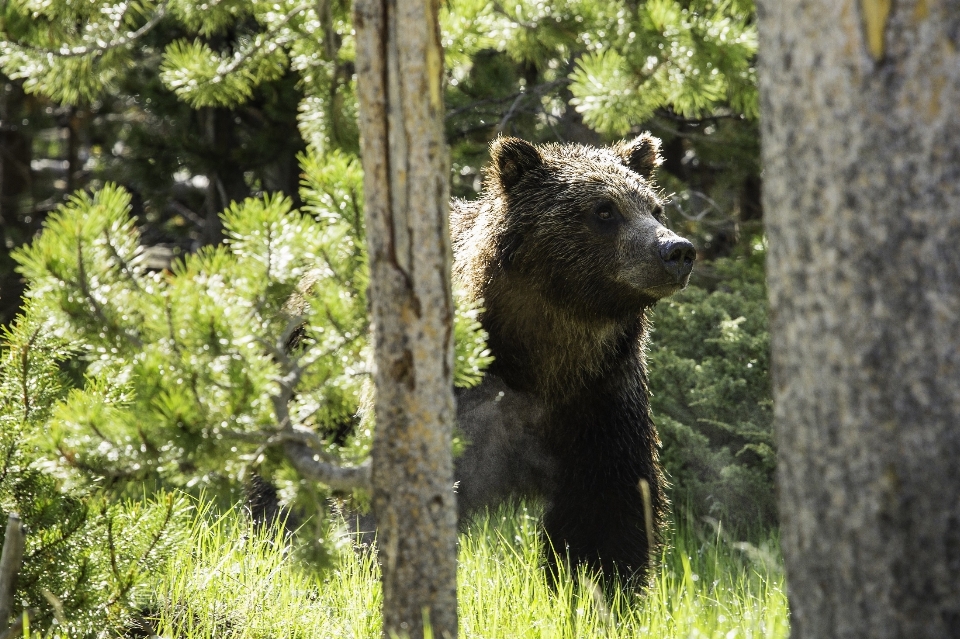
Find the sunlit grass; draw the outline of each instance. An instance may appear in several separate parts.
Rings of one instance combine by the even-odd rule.
[[[536,518],[519,509],[482,518],[461,538],[459,584],[461,638],[564,638],[585,637],[732,638],[786,637],[788,633],[787,604],[782,577],[774,552],[746,546],[735,548],[718,537],[702,539],[684,530],[673,536],[651,587],[641,594],[618,590],[606,597],[588,577],[572,580],[563,575],[555,584],[544,571]],[[355,552],[348,543],[341,546],[338,567],[319,576],[297,565],[280,534],[272,537],[255,534],[236,519],[226,518],[213,523],[198,520],[193,547],[184,547],[158,582],[158,634],[165,637],[201,638],[224,637],[379,637],[381,594],[376,563],[368,552]]]

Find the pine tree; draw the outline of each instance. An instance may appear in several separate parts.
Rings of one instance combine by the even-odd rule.
[[[94,486],[69,481],[41,450],[45,443],[45,431],[59,407],[66,401],[70,382],[63,366],[78,354],[70,343],[56,334],[29,303],[25,313],[3,334],[0,343],[0,507],[4,513],[18,513],[27,531],[23,565],[18,576],[13,611],[15,617],[30,610],[34,631],[52,629],[54,636],[97,637],[104,628],[120,629],[128,625],[149,598],[150,575],[170,549],[185,538],[191,502],[181,497],[162,493],[131,500],[114,501]]]
[[[444,138],[439,4],[430,0],[360,0],[356,1],[358,91],[367,200],[368,248],[371,275],[370,298],[377,426],[372,453],[371,501],[377,526],[377,554],[382,566],[383,639],[401,635],[416,639],[437,636],[455,639],[458,631],[457,596],[457,505],[454,484],[452,439],[456,414],[453,386],[454,304],[451,292],[452,255],[448,221],[449,203],[448,153]]]
[[[959,3],[763,2],[764,158],[770,177],[764,196],[771,214],[769,255],[775,411],[781,454],[778,497],[784,520],[783,547],[790,592],[792,635],[801,639],[853,637],[943,639],[956,636],[960,625],[960,583],[956,579],[960,546],[960,477],[955,464],[960,451],[960,404],[955,372],[960,331],[960,269],[954,255],[960,239],[960,118],[953,106],[960,98],[960,54],[954,46]]]
[[[69,344],[82,364],[82,381],[55,407],[48,422],[47,453],[50,464],[77,481],[95,480],[123,496],[138,492],[143,485],[199,490],[231,501],[252,472],[277,482],[287,501],[310,514],[323,506],[316,480],[341,493],[368,486],[370,426],[354,427],[367,372],[366,268],[359,165],[347,156],[330,155],[323,164],[306,158],[305,212],[292,211],[290,200],[279,195],[247,200],[223,213],[226,244],[205,248],[175,264],[172,271],[149,272],[130,211],[130,195],[111,184],[92,196],[79,194],[47,220],[42,236],[15,255],[30,285],[31,313],[48,317],[45,329]],[[457,384],[475,384],[488,360],[474,309],[464,307],[457,315]],[[291,351],[286,347],[294,339],[300,344]]]

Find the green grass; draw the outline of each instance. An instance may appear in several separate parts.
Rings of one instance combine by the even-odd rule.
[[[719,538],[701,539],[686,530],[674,534],[651,588],[640,595],[617,590],[611,597],[604,597],[592,580],[561,578],[554,587],[542,567],[542,556],[535,518],[522,509],[479,519],[461,539],[459,583],[461,638],[568,638],[581,637],[733,638],[788,637],[788,614],[782,574],[774,552],[746,545],[732,546]],[[379,638],[381,598],[377,566],[368,553],[355,553],[348,542],[341,545],[338,566],[320,576],[297,565],[280,535],[266,538],[237,523],[237,519],[227,518],[211,523],[199,518],[193,546],[184,548],[160,577],[157,592],[159,607],[158,634],[165,637],[202,638],[316,637]]]

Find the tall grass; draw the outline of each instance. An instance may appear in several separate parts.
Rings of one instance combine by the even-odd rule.
[[[787,637],[788,631],[787,604],[780,570],[773,554],[763,548],[733,547],[718,536],[703,540],[688,530],[675,533],[650,588],[640,594],[617,590],[606,596],[585,574],[574,580],[563,574],[556,583],[544,571],[536,518],[521,508],[481,518],[461,537],[459,583],[461,638],[578,638],[582,637],[733,638]],[[192,547],[183,548],[159,579],[157,633],[164,637],[201,638],[320,637],[379,638],[381,597],[377,565],[370,552],[355,552],[348,542],[341,546],[338,567],[319,576],[297,565],[281,535],[260,535],[229,517],[213,522],[198,519]]]

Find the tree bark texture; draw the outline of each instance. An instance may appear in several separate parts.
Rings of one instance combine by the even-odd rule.
[[[368,244],[371,276],[370,294],[374,331],[376,402],[376,430],[372,458],[373,508],[378,528],[378,553],[383,572],[384,636],[394,633],[422,637],[425,611],[436,638],[457,636],[456,570],[456,516],[451,449],[452,424],[455,416],[453,393],[453,304],[450,289],[450,247],[448,227],[448,161],[443,128],[442,69],[437,0],[357,0],[355,4],[358,87]]]
[[[17,579],[22,563],[25,545],[24,528],[18,514],[10,513],[5,531],[3,547],[0,553],[0,632],[6,631],[10,624],[10,617],[14,608]]]
[[[836,637],[960,638],[960,107],[960,2],[953,0],[760,0],[759,6],[764,202],[769,245],[768,262],[782,533],[794,637],[824,639]]]

